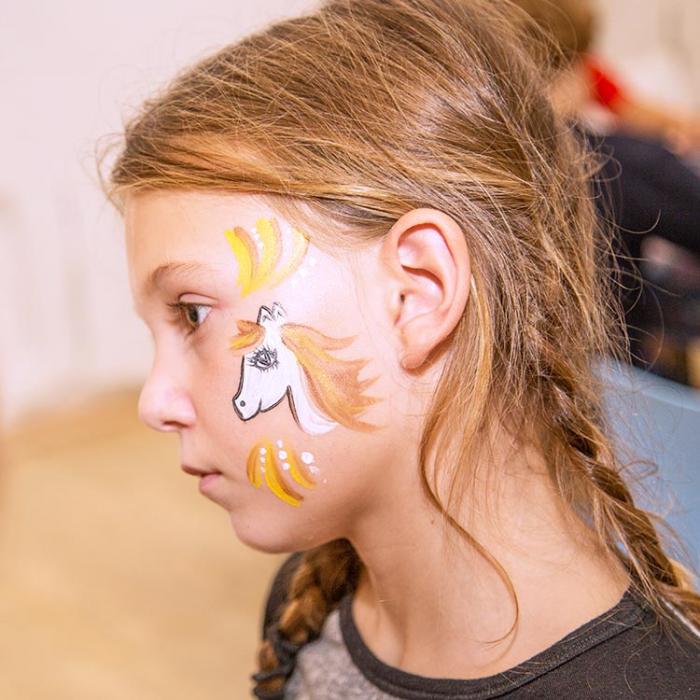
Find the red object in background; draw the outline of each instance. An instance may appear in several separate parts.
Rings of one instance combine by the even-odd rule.
[[[591,87],[591,95],[595,101],[615,113],[625,95],[624,91],[620,86],[595,58],[589,55],[584,58],[584,65],[587,71]]]

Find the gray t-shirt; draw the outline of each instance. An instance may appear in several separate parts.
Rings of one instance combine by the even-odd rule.
[[[547,698],[572,700],[611,699],[673,700],[700,699],[700,640],[685,629],[686,634],[672,632],[661,627],[654,612],[641,597],[628,590],[613,608],[578,628],[541,653],[511,669],[485,678],[463,680],[432,678],[411,674],[385,664],[367,647],[354,623],[352,612],[352,594],[348,593],[326,620],[318,638],[298,651],[282,697],[286,700],[391,700],[398,698],[409,700],[485,700],[493,698]],[[265,625],[271,624],[280,608],[288,580],[297,558],[291,557],[276,576],[268,602]]]
[[[285,697],[294,700],[314,700],[318,698],[344,698],[348,700],[383,700],[390,697],[368,681],[354,664],[342,637],[339,610],[334,610],[326,620],[320,638],[302,648],[297,657],[295,669],[288,682]]]

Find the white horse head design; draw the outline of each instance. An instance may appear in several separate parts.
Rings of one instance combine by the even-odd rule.
[[[328,420],[313,407],[306,396],[299,365],[293,352],[282,343],[281,327],[287,315],[279,303],[274,303],[271,308],[261,306],[256,323],[265,331],[259,346],[244,355],[242,360],[240,385],[232,404],[241,420],[250,420],[259,413],[270,410],[288,397],[293,414],[303,430],[312,435],[318,435],[329,431],[338,424],[334,421]]]
[[[366,362],[344,360],[333,357],[327,351],[345,348],[353,339],[332,339],[308,327],[286,323],[286,314],[282,305],[276,302],[269,308],[263,305],[259,310],[257,323],[238,322],[242,335],[232,339],[232,348],[250,348],[242,358],[240,383],[232,404],[238,416],[245,421],[272,409],[287,398],[294,417],[304,431],[312,435],[324,434],[341,423],[354,429],[367,430],[375,427],[358,420],[356,416],[376,401],[362,393],[374,380],[358,380],[358,374]]]

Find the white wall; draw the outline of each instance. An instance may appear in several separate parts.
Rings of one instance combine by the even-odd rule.
[[[674,103],[700,108],[700,0],[597,0],[602,22],[598,45],[600,52],[620,73],[626,84],[644,94],[670,104]]]
[[[121,117],[177,69],[265,23],[286,14],[297,14],[313,5],[311,0],[215,0],[154,2],[65,0],[54,3],[31,0],[6,8],[0,31],[0,82],[3,100],[0,115],[0,340],[0,401],[5,418],[12,420],[26,410],[42,404],[61,404],[101,388],[140,380],[148,366],[150,350],[146,332],[131,311],[121,240],[121,223],[97,187],[93,151],[99,137],[120,129]]]
[[[150,350],[146,332],[131,311],[121,240],[121,224],[97,188],[93,152],[97,138],[120,129],[121,119],[161,82],[187,63],[279,16],[296,14],[314,5],[313,0],[192,0],[96,2],[73,0],[51,3],[29,0],[5,11],[0,32],[0,84],[3,98],[0,125],[2,164],[0,175],[0,402],[6,418],[13,419],[41,403],[62,404],[98,389],[140,380],[148,366]],[[601,0],[603,12],[612,21],[602,36],[601,52],[649,92],[696,104],[700,95],[699,0]],[[640,66],[641,78],[633,77]]]

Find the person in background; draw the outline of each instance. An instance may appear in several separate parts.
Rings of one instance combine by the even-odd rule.
[[[700,226],[700,177],[689,160],[698,149],[700,120],[697,115],[667,109],[639,98],[610,77],[610,70],[591,52],[598,20],[591,0],[514,0],[514,4],[526,14],[514,14],[515,22],[535,38],[534,47],[549,85],[548,90],[557,113],[580,129],[591,150],[598,154],[599,170],[592,180],[603,230],[609,231],[612,223],[617,250],[620,286],[634,364],[670,378],[688,382],[691,378],[700,330]],[[667,275],[667,261],[678,259],[688,274]],[[543,31],[552,41],[543,49],[538,39]],[[609,118],[600,120],[600,107],[604,107]],[[657,249],[666,260],[652,254]],[[655,245],[659,239],[671,245]]]
[[[607,132],[623,131],[660,141],[676,153],[690,156],[700,148],[700,115],[692,110],[662,105],[652,99],[637,94],[620,80],[609,65],[595,53],[593,48],[599,19],[592,0],[516,0],[515,4],[520,7],[554,38],[558,50],[549,54],[556,74],[549,89],[556,109],[565,117],[600,127]]]

